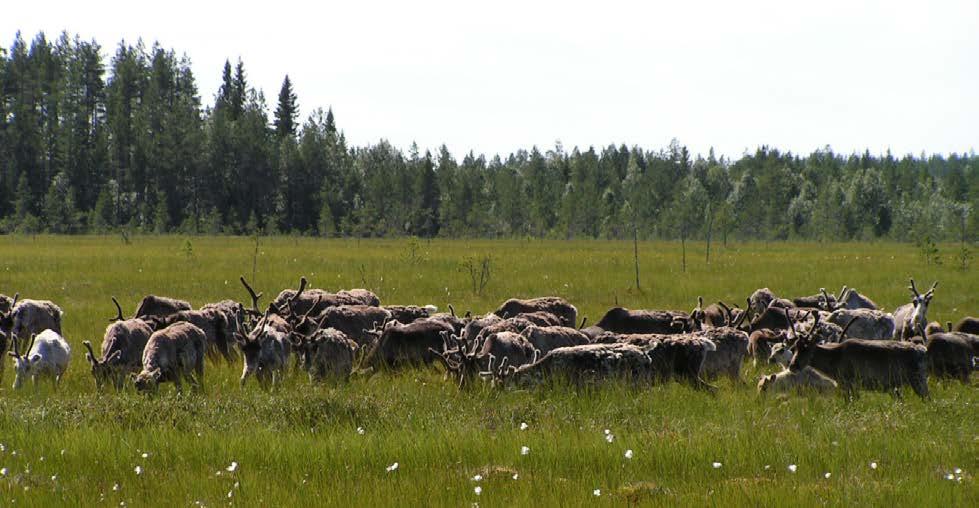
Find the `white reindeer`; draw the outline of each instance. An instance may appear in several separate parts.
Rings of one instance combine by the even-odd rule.
[[[56,388],[58,386],[70,362],[71,354],[71,349],[67,341],[58,333],[50,329],[46,329],[39,334],[33,335],[26,354],[22,355],[19,349],[17,340],[14,344],[14,351],[7,352],[14,358],[15,377],[13,388],[17,389],[21,388],[25,379],[30,377],[35,388],[40,377],[45,377],[52,379]]]

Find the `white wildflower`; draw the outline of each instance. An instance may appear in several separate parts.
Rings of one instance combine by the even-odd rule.
[[[829,479],[831,477],[831,473],[829,472],[824,473],[824,479]]]
[[[513,480],[518,480],[519,478],[519,473],[514,473],[514,475],[512,477]]]
[[[871,467],[869,468],[876,470],[878,466],[879,465],[875,462],[871,462],[869,466]]]
[[[723,466],[721,462],[713,462],[712,465],[713,468],[717,469]]]
[[[482,487],[481,486],[477,486],[474,488],[474,492],[477,496],[481,495],[482,489]]]
[[[625,458],[628,459],[632,459],[633,457],[633,450],[631,449],[627,449],[624,454]]]
[[[954,476],[952,473],[949,473],[944,477],[948,480],[954,480],[955,477]]]
[[[229,490],[227,494],[227,496],[229,499],[232,498],[233,494],[233,490]]]
[[[0,476],[7,476],[8,472],[8,469],[5,467],[1,468],[0,469]]]
[[[472,477],[472,480],[477,482],[482,481],[483,477],[479,474],[476,474],[476,475]]]
[[[791,464],[788,466],[788,470],[793,473],[795,473],[797,470],[797,465],[793,464]]]
[[[134,469],[136,475],[141,475],[143,471],[143,468],[140,466],[136,466]]]
[[[519,427],[521,431],[523,431],[527,430],[529,426],[528,425],[526,422],[522,422]]]
[[[528,455],[530,452],[530,448],[526,446],[522,446],[520,451],[521,455]]]
[[[614,439],[614,435],[612,434],[608,434],[605,436],[605,440],[609,443],[612,443]]]
[[[119,491],[121,487],[120,486],[118,483],[115,483],[112,488],[113,491],[115,492]]]
[[[57,475],[52,475],[51,477],[51,481],[53,482],[57,481]]]
[[[147,459],[149,457],[149,453],[145,452],[141,455],[142,458]]]
[[[601,495],[601,490],[599,489],[594,489],[593,491],[593,495],[597,497]]]
[[[954,471],[955,474],[957,475],[961,475],[962,473],[962,469],[960,468],[956,468]]]
[[[611,433],[610,429],[604,429],[604,434],[606,435],[610,435]]]
[[[365,433],[365,431],[363,427],[358,427],[357,429],[357,433],[360,435],[364,435]]]
[[[238,468],[238,463],[234,461],[233,460],[229,466],[224,469],[229,472],[234,473]]]
[[[398,462],[395,462],[386,468],[387,472],[392,472],[398,469],[399,465]]]

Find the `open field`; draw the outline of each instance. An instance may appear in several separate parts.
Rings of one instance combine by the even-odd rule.
[[[889,310],[908,301],[907,276],[914,276],[921,286],[940,280],[928,317],[943,322],[979,312],[979,270],[958,271],[949,258],[944,265],[925,267],[914,246],[893,244],[735,244],[715,248],[710,266],[703,264],[703,244],[688,244],[688,271],[681,274],[679,243],[641,243],[642,292],[635,291],[631,242],[336,240],[265,238],[135,237],[128,246],[117,237],[0,237],[0,293],[53,300],[65,310],[64,331],[73,348],[72,365],[59,393],[48,388],[12,393],[9,363],[0,390],[0,504],[53,505],[220,505],[505,505],[806,505],[979,506],[979,389],[951,381],[930,380],[932,400],[924,403],[907,390],[904,401],[868,391],[852,403],[836,397],[758,398],[753,387],[762,370],[747,366],[743,387],[722,380],[716,398],[673,383],[641,390],[615,385],[579,392],[560,386],[516,393],[477,388],[460,394],[435,368],[356,379],[346,386],[310,386],[304,376],[292,376],[277,393],[267,394],[253,384],[238,388],[239,367],[207,364],[206,395],[177,395],[167,386],[153,399],[132,392],[96,394],[80,341],[99,343],[108,318],[115,314],[109,295],[118,297],[128,315],[145,293],[188,298],[195,306],[225,298],[247,299],[236,278],[243,273],[268,300],[282,288],[295,287],[300,274],[324,289],[368,287],[386,303],[453,304],[458,311],[487,312],[509,296],[564,295],[593,323],[609,306],[692,309],[698,297],[740,304],[753,289],[766,286],[783,295],[796,296],[850,284]],[[491,256],[491,277],[481,295],[474,295],[463,260]]]

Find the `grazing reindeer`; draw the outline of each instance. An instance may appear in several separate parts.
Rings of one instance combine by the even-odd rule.
[[[937,280],[933,285],[923,296],[917,291],[913,277],[908,288],[912,294],[912,302],[901,306],[896,309],[893,314],[896,324],[893,336],[893,340],[907,340],[916,335],[925,335],[925,329],[927,325],[927,314],[928,306],[938,285]]]
[[[88,351],[86,358],[91,365],[91,371],[96,383],[96,388],[101,389],[105,383],[111,382],[117,390],[121,390],[127,376],[131,373],[138,373],[141,369],[143,351],[153,331],[152,327],[145,321],[137,319],[126,320],[122,318],[122,312],[117,300],[113,297],[118,313],[117,317],[107,326],[101,347],[101,356],[96,356],[89,341],[82,342]]]
[[[173,382],[178,392],[182,391],[182,380],[187,379],[197,391],[203,391],[204,362],[206,343],[204,331],[189,322],[177,322],[152,334],[143,351],[141,372],[135,377],[134,383],[137,391],[156,391],[160,383]]]
[[[741,381],[740,372],[744,359],[748,352],[750,339],[747,333],[732,327],[720,327],[693,333],[693,336],[700,337],[708,340],[714,344],[715,348],[707,353],[701,373],[705,379],[713,379],[722,374],[727,376],[736,381]]]
[[[430,353],[436,354],[446,369],[446,375],[455,377],[460,389],[467,387],[470,380],[477,377],[482,372],[493,372],[497,358],[515,367],[536,362],[540,355],[540,351],[535,349],[528,339],[520,334],[504,331],[486,336],[480,336],[471,345],[465,340],[455,335],[442,334],[443,350],[429,349]]]
[[[291,337],[293,345],[293,350],[301,360],[301,366],[307,372],[310,382],[317,383],[326,380],[337,382],[344,382],[348,380],[352,372],[356,353],[359,347],[357,343],[351,340],[341,331],[331,328],[317,330],[310,336],[305,336],[295,333]]]
[[[134,317],[139,319],[156,318],[165,318],[178,312],[192,309],[190,303],[185,301],[171,298],[152,295],[147,295],[141,301],[135,313]]]
[[[926,344],[929,371],[934,375],[940,377],[950,377],[958,379],[967,384],[969,383],[971,373],[974,369],[976,354],[972,342],[967,334],[952,332],[948,333],[934,333],[928,336]]]
[[[47,329],[36,335],[32,335],[26,354],[21,353],[18,346],[18,340],[14,338],[14,350],[7,353],[14,358],[15,377],[13,388],[20,389],[25,379],[30,377],[36,389],[39,378],[46,377],[51,379],[57,388],[70,362],[71,354],[71,348],[65,339],[58,333],[53,330]]]
[[[979,335],[979,318],[973,317],[964,317],[952,327],[950,327],[950,331],[960,332],[975,335]]]
[[[518,367],[511,366],[505,358],[497,369],[480,373],[484,377],[493,377],[494,385],[503,386],[511,383],[517,386],[533,385],[549,380],[564,378],[578,388],[588,382],[602,381],[608,379],[625,379],[637,384],[646,384],[652,381],[654,374],[652,360],[641,347],[630,344],[618,343],[592,344],[555,349],[537,361]]]
[[[19,294],[15,294],[9,311],[5,313],[0,313],[0,332],[4,333],[9,337],[25,341],[30,339],[31,335],[38,334],[47,329],[52,330],[58,334],[62,334],[61,323],[63,313],[60,307],[50,301],[43,300],[19,299]]]
[[[574,327],[577,323],[577,309],[566,300],[559,297],[541,297],[524,300],[518,299],[510,299],[503,303],[494,313],[501,317],[511,317],[533,312],[542,311],[547,312],[556,316],[561,320],[561,325],[570,327]]]

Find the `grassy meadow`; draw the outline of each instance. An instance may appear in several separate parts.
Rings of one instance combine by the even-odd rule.
[[[100,343],[116,295],[129,315],[145,293],[182,297],[196,306],[226,298],[248,300],[237,279],[244,274],[267,303],[280,289],[296,286],[300,274],[326,290],[366,286],[387,303],[453,305],[458,312],[486,313],[510,296],[560,295],[569,299],[594,323],[610,307],[692,309],[697,297],[741,304],[754,288],[768,286],[780,295],[796,296],[850,284],[889,310],[908,301],[907,278],[913,276],[923,290],[940,280],[928,317],[941,322],[979,313],[979,269],[957,270],[948,245],[944,264],[926,266],[914,246],[897,244],[736,243],[714,246],[710,265],[704,264],[704,244],[687,244],[687,272],[681,272],[679,243],[640,243],[641,290],[635,290],[632,243],[599,241],[331,240],[297,238],[159,237],[33,237],[0,237],[0,293],[55,301],[65,310],[63,329],[73,348],[72,364],[60,389],[11,391],[13,374],[9,357],[0,386],[0,505],[213,506],[508,505],[531,506],[627,505],[718,506],[828,505],[837,506],[978,506],[979,498],[979,389],[951,381],[929,380],[933,400],[921,401],[908,389],[903,401],[869,391],[850,403],[838,397],[758,397],[753,386],[768,367],[746,365],[743,385],[720,379],[716,397],[673,383],[639,390],[617,384],[578,391],[559,386],[504,392],[481,386],[461,393],[435,368],[355,378],[348,384],[311,386],[304,376],[292,375],[278,392],[266,393],[253,384],[239,388],[240,366],[206,364],[205,394],[177,394],[167,385],[158,396],[95,391],[81,341]],[[482,291],[475,291],[465,261],[479,262],[488,255],[491,276]]]

